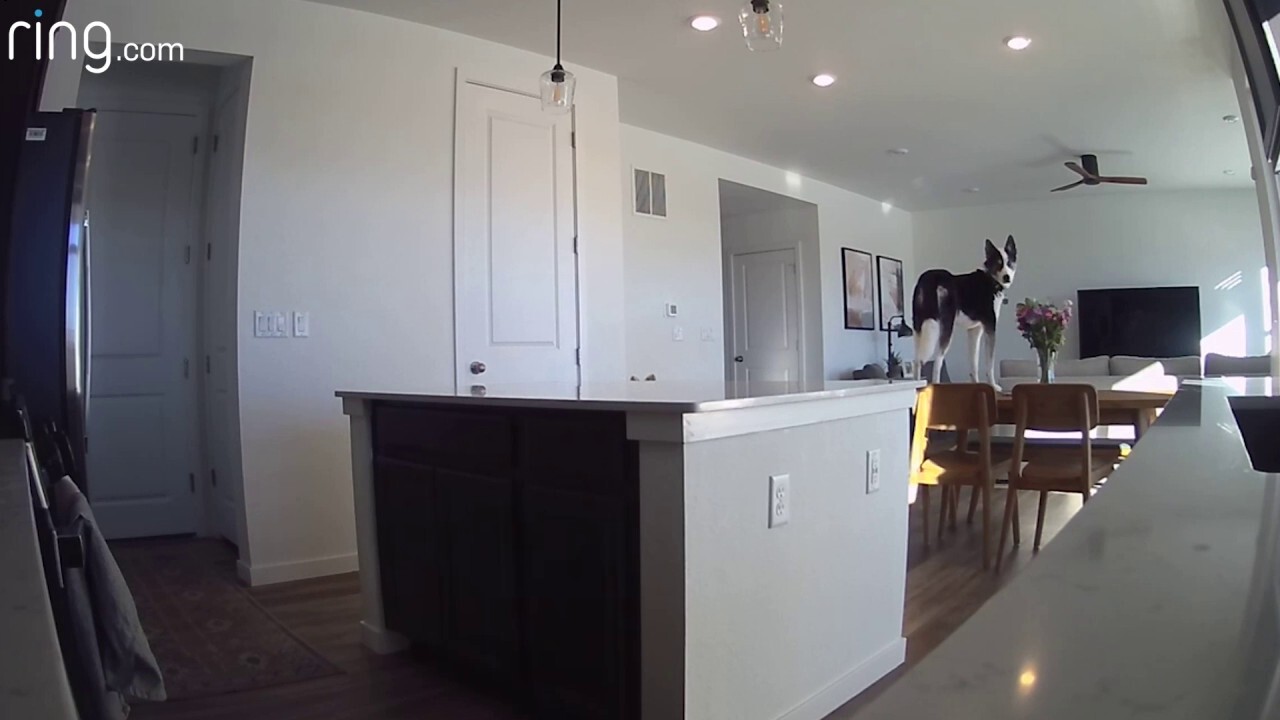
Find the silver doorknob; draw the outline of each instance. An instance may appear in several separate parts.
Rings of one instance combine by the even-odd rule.
[[[745,358],[741,355],[739,355],[734,358],[734,362],[739,363],[743,363]]]
[[[474,375],[480,375],[486,372],[487,366],[482,362],[476,361],[471,363],[469,368],[471,373]]]

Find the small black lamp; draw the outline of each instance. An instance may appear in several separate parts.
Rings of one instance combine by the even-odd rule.
[[[887,323],[889,327],[888,338],[888,349],[887,364],[894,354],[893,343],[895,334],[899,338],[908,338],[914,336],[914,332],[910,325],[905,322],[905,316],[901,315],[896,315],[889,318]],[[890,377],[892,380],[893,374],[889,372]],[[899,321],[895,327],[895,321]]]

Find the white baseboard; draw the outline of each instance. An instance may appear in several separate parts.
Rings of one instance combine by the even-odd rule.
[[[247,565],[242,560],[237,562],[237,575],[241,581],[253,587],[353,572],[358,569],[358,556],[354,553],[292,562],[259,565]]]
[[[779,720],[821,720],[905,662],[906,638],[898,638],[859,665],[780,717]]]

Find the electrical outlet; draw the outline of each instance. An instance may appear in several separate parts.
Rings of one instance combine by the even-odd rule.
[[[672,337],[673,341],[678,342],[683,342],[685,338],[684,337],[684,329],[680,326],[675,326],[672,331]]]
[[[879,449],[867,451],[867,472],[866,491],[868,495],[880,491],[880,481],[881,457]]]
[[[712,328],[705,327],[701,329],[701,340],[705,342],[709,342],[714,341],[714,332]]]
[[[789,524],[790,518],[790,475],[785,475],[770,476],[769,519],[768,525],[770,529],[779,527]]]

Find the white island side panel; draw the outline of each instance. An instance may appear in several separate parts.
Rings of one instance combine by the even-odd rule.
[[[818,720],[900,664],[904,660],[903,615],[906,578],[909,416],[906,407],[914,393],[906,393],[899,407],[864,415],[684,444],[685,658],[685,716],[691,720],[716,718]],[[791,475],[791,517],[789,525],[768,529],[770,475]],[[881,486],[878,492],[867,494],[867,450],[881,452]]]

